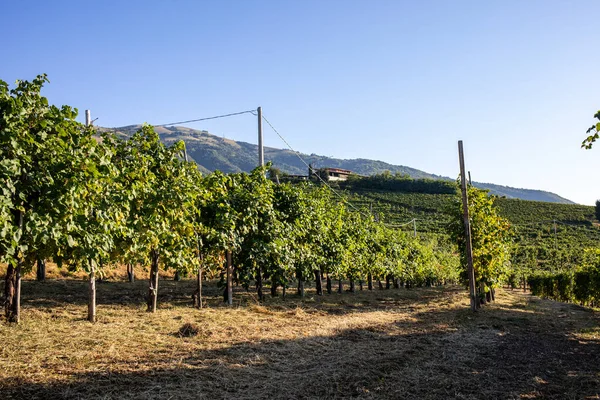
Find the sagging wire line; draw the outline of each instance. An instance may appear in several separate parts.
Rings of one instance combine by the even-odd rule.
[[[402,227],[410,224],[419,220],[420,219],[414,218],[413,219],[405,223],[399,224],[386,224],[387,226],[394,227]]]
[[[308,169],[309,173],[313,169],[287,141],[263,114],[262,118],[279,137],[286,145],[298,158]],[[353,204],[349,203],[346,198],[333,189],[320,175],[314,174],[327,188],[344,202],[348,204],[352,208],[366,218],[369,217],[368,215],[363,213],[360,209],[356,208]]]
[[[220,115],[209,117],[195,119],[191,120],[181,121],[163,124],[158,124],[152,126],[158,127],[161,127],[173,125],[191,123],[196,122],[216,119],[228,117],[245,114],[248,113],[256,115],[255,114],[255,110],[245,110],[247,111],[243,111],[232,113]]]
[[[311,169],[312,170],[311,166],[301,157],[299,152],[294,149],[280,133],[270,122],[263,113],[262,118],[267,124],[279,137],[285,144],[298,158],[308,169],[310,173]],[[315,174],[316,177],[333,193],[342,200],[343,203],[348,205],[357,212],[364,217],[367,218],[372,217],[368,214],[366,214],[361,210],[356,207],[343,196],[333,189],[319,174]],[[404,226],[414,222],[416,219],[412,220],[399,226]],[[382,224],[386,226],[393,227],[393,225],[384,223]],[[257,114],[253,112],[253,116]]]

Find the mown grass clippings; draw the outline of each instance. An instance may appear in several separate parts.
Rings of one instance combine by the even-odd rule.
[[[599,314],[566,304],[537,299],[517,291],[498,291],[498,301],[471,314],[465,290],[457,287],[361,291],[352,293],[316,296],[313,288],[307,288],[307,299],[300,299],[290,289],[285,299],[268,297],[260,304],[238,287],[233,295],[240,307],[228,307],[222,304],[221,292],[213,281],[205,284],[206,308],[192,309],[189,295],[194,291],[194,281],[161,280],[157,314],[146,313],[143,295],[147,282],[105,282],[98,286],[98,324],[86,322],[86,282],[74,280],[50,280],[44,283],[23,281],[23,317],[21,325],[0,324],[0,391],[6,398],[133,399],[202,399],[225,398],[248,399],[342,398],[421,399],[457,398],[465,399],[496,398],[593,398],[600,393],[600,341],[596,336],[600,325]],[[187,324],[196,335],[178,335]]]

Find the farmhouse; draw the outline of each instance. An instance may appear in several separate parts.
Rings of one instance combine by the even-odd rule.
[[[347,180],[349,175],[353,174],[352,171],[344,169],[336,168],[321,168],[317,170],[313,170],[314,174],[318,174],[323,180],[328,181],[343,181]]]

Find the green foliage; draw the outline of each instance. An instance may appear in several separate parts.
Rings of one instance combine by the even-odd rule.
[[[597,221],[600,221],[600,200],[596,200],[595,207],[595,217]]]
[[[87,176],[96,174],[96,161],[87,157],[95,151],[95,145],[89,131],[75,121],[77,110],[66,106],[60,108],[48,104],[48,100],[39,94],[47,79],[44,74],[31,81],[17,81],[15,88],[10,90],[5,82],[0,82],[0,260],[14,266],[19,265],[25,272],[32,267],[37,257],[62,256],[66,249],[74,246],[74,238],[70,235],[81,204],[76,194],[81,190],[82,180]]]
[[[399,173],[393,174],[386,170],[384,173],[377,174],[366,177],[355,175],[350,175],[347,181],[342,181],[338,183],[341,188],[353,190],[353,191],[360,190],[397,191],[397,192],[414,193],[443,194],[453,194],[456,189],[454,183],[450,181],[429,179],[413,179],[408,175]]]
[[[581,205],[540,202],[494,197],[493,200],[499,214],[510,222],[515,244],[511,262],[513,272],[519,272],[519,282],[531,270],[555,270],[559,268],[572,268],[580,263],[584,249],[598,246],[600,242],[600,229],[593,224],[594,216],[594,207]],[[348,192],[349,198],[355,206],[382,216],[381,220],[387,223],[397,225],[404,224],[416,217],[416,229],[420,236],[443,238],[447,237],[447,227],[451,216],[446,212],[453,207],[454,195],[441,194],[409,193],[385,191],[356,190]],[[526,268],[514,259],[523,251],[527,251],[533,259],[528,262]],[[413,225],[409,224],[400,228],[406,231],[413,230]],[[556,236],[553,222],[556,221]]]
[[[508,271],[510,263],[510,252],[511,240],[508,221],[500,216],[492,198],[488,196],[486,191],[479,190],[469,185],[468,190],[469,213],[471,229],[471,238],[473,254],[473,261],[476,282],[483,283],[486,287],[491,288],[498,286],[503,280]],[[450,211],[453,218],[449,226],[451,236],[458,245],[461,253],[464,272],[463,277],[466,278],[466,237],[464,231],[463,212],[462,201],[457,194],[454,206]]]
[[[535,295],[560,301],[575,302],[585,305],[596,306],[600,305],[600,250],[596,249],[591,249],[585,252],[583,264],[574,270],[570,270],[553,273],[547,272],[535,273],[529,277],[528,282],[532,292]]]
[[[119,245],[121,251],[120,258],[129,262],[136,261],[148,264],[151,260],[153,251],[159,258],[163,266],[187,273],[195,269],[198,265],[197,256],[196,199],[204,193],[198,188],[200,175],[194,166],[182,160],[183,142],[178,142],[169,147],[165,146],[151,126],[146,125],[126,141],[121,141],[117,146],[114,162],[121,175],[121,198],[115,200],[125,216],[127,229]]]
[[[588,128],[586,132],[587,136],[582,143],[581,147],[587,149],[591,149],[595,141],[599,139],[600,126],[600,122],[593,125],[589,128]],[[598,119],[600,121],[600,110],[594,114],[594,118]]]

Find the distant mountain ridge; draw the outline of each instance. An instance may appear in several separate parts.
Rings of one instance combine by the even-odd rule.
[[[211,134],[207,131],[178,126],[154,128],[164,143],[169,144],[179,140],[185,140],[188,156],[198,164],[200,170],[205,173],[217,170],[227,173],[242,172],[248,172],[256,167],[258,146],[253,144],[227,139]],[[317,168],[327,167],[347,169],[361,175],[371,175],[388,171],[395,173],[405,174],[415,179],[435,179],[452,180],[450,178],[425,172],[411,167],[390,164],[382,161],[363,159],[340,159],[312,154],[301,154],[303,159]],[[472,182],[474,186],[484,189],[488,189],[493,194],[510,198],[568,204],[575,203],[554,193],[540,190],[522,189],[487,183]],[[265,161],[272,161],[273,166],[286,173],[307,175],[307,166],[291,150],[265,147]],[[128,136],[137,131],[142,126],[136,125],[113,129]]]

